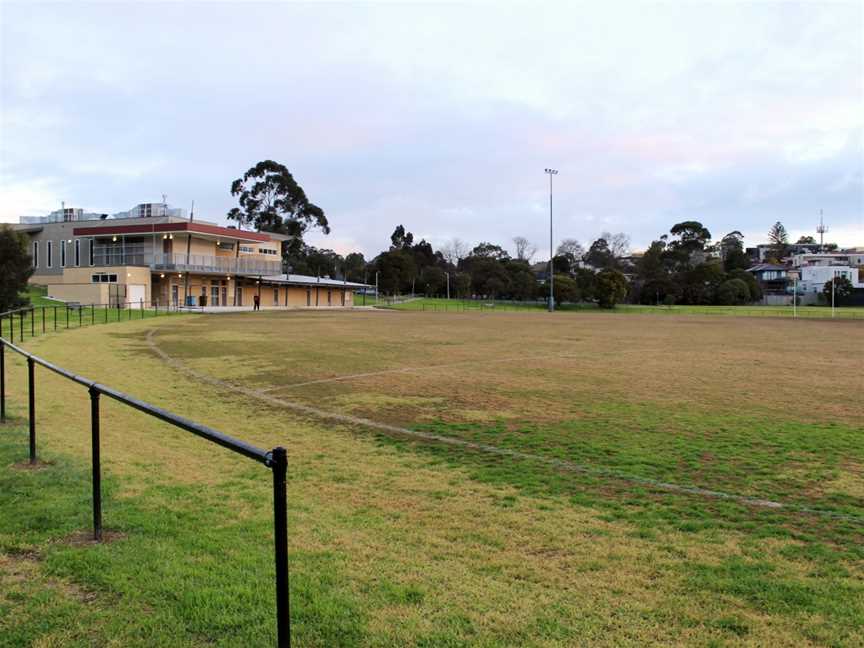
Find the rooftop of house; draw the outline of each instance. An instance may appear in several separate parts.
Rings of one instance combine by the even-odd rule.
[[[764,263],[759,263],[747,269],[748,272],[778,271],[784,271],[789,268],[785,265],[780,264]]]

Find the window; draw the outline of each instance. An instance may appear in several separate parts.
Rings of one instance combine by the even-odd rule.
[[[241,246],[243,245],[239,246],[239,251],[245,253],[254,253],[255,249],[251,247],[247,246]]]
[[[91,238],[89,242],[89,265],[91,266],[95,265],[94,261],[95,251],[95,239]]]
[[[53,241],[47,241],[47,261],[46,268],[53,268]]]
[[[38,268],[39,264],[39,246],[38,241],[33,241],[32,263],[34,268]]]
[[[101,273],[96,273],[91,275],[91,283],[117,283],[117,274]]]
[[[60,243],[61,247],[61,267],[65,267],[66,265],[66,241],[62,239]]]
[[[261,248],[257,251],[261,254],[270,255],[276,255],[277,251],[273,249]]]
[[[80,267],[80,239],[75,239],[74,244],[74,264],[76,267]]]
[[[219,306],[219,285],[214,282],[211,286],[211,306]]]

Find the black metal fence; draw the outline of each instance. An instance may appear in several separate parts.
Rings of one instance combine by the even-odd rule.
[[[166,315],[180,312],[177,306],[168,305],[160,306],[157,301],[147,307],[143,301],[136,302],[121,302],[109,304],[85,304],[69,303],[54,305],[29,306],[0,313],[0,337],[8,337],[9,341],[14,343],[16,338],[20,341],[24,340],[26,335],[33,337],[48,332],[112,322],[134,320]]]
[[[277,637],[277,647],[290,647],[290,625],[287,536],[287,454],[285,448],[277,447],[267,451],[237,439],[69,371],[32,354],[0,336],[0,423],[6,423],[6,349],[23,356],[27,362],[29,442],[29,460],[31,464],[37,464],[36,365],[41,366],[87,389],[90,400],[93,530],[94,541],[102,541],[101,449],[100,434],[100,396],[105,396],[266,466],[271,470],[273,488],[274,537]],[[0,321],[8,314],[2,313]]]

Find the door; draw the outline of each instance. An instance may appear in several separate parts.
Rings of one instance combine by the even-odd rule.
[[[236,297],[236,305],[238,306],[242,306],[243,304],[243,292],[241,287],[237,286],[235,287]]]
[[[175,284],[171,286],[171,300],[174,307],[178,307],[179,295],[179,286]]]
[[[214,284],[215,285],[211,285],[211,306],[220,306],[219,295],[219,286]]]
[[[306,306],[309,307],[311,306],[311,289],[307,287],[306,294]]]
[[[145,285],[127,284],[127,299],[133,307],[137,307],[143,304],[145,299],[146,294]]]

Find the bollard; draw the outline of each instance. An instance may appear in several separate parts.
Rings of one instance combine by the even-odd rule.
[[[290,620],[288,564],[287,529],[287,451],[281,447],[277,447],[272,452],[272,463],[271,468],[273,472],[274,538],[276,582],[277,628],[277,645],[281,648],[290,648]]]
[[[102,517],[101,494],[101,471],[100,448],[100,431],[99,392],[92,385],[89,390],[91,402],[91,439],[92,473],[93,523],[94,540],[98,542],[102,541]]]
[[[29,424],[29,440],[30,464],[36,464],[37,459],[36,454],[36,439],[35,416],[35,363],[32,357],[27,357],[28,373],[28,402]]]

